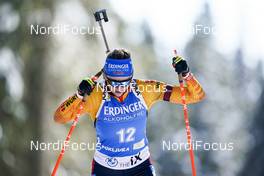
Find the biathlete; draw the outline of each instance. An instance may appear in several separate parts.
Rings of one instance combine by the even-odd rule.
[[[138,79],[133,79],[134,71],[131,58],[130,53],[124,49],[115,49],[107,55],[103,71],[103,81],[99,82],[95,82],[88,78],[81,81],[78,87],[77,92],[62,103],[55,112],[54,119],[56,122],[63,123],[69,122],[75,118],[77,111],[82,100],[85,99],[84,107],[82,113],[86,113],[90,116],[94,123],[97,137],[97,142],[92,165],[92,176],[154,176],[155,172],[150,160],[150,155],[146,133],[146,128],[148,112],[152,105],[159,101],[166,101],[177,104],[181,104],[181,94],[179,86],[174,86],[157,81],[146,81]],[[186,103],[195,103],[200,101],[205,97],[205,93],[199,83],[190,71],[186,61],[182,57],[178,56],[172,59],[174,69],[178,74],[182,74],[186,85],[185,89]]]

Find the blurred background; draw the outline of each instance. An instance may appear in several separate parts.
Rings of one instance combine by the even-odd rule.
[[[160,80],[170,84],[177,84],[177,77],[170,64],[174,48],[187,59],[191,69],[204,88],[207,96],[203,102],[189,106],[191,129],[194,140],[212,143],[232,144],[232,150],[195,150],[197,175],[210,176],[264,176],[264,152],[263,147],[264,141],[264,87],[263,78],[264,36],[263,5],[262,1],[228,0],[217,1],[193,0],[134,1],[110,0],[106,1],[94,0],[0,0],[0,170],[2,176],[39,176],[50,175],[60,150],[46,149],[44,143],[54,143],[65,139],[71,124],[56,124],[53,120],[53,113],[62,101],[73,94],[83,77],[93,75],[103,66],[105,55],[105,50],[101,35],[92,13],[97,9],[106,8],[110,21],[104,25],[108,40],[111,48],[127,48],[132,54],[136,78]],[[164,141],[180,142],[186,139],[185,128],[181,106],[163,102],[155,105],[150,111],[147,131],[156,172],[160,176],[184,176],[191,175],[191,167],[187,150],[170,150],[164,146]],[[89,150],[67,150],[57,175],[68,176],[89,175],[94,150],[92,144],[96,140],[92,121],[86,115],[82,117],[72,136],[72,142],[92,143]],[[42,150],[32,149],[32,144],[43,143]],[[76,32],[80,27],[87,30],[85,34]],[[73,30],[60,30],[63,26]],[[47,30],[55,27],[57,30]]]

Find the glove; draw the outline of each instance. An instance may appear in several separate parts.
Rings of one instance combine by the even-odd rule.
[[[172,60],[172,64],[175,69],[175,70],[178,74],[182,74],[185,77],[189,72],[189,68],[186,60],[184,60],[184,58],[180,56],[175,56],[177,57],[173,57]]]
[[[77,93],[78,97],[82,98],[86,95],[90,95],[94,88],[96,84],[93,80],[89,78],[84,78],[86,79],[82,80],[78,87],[78,89]]]

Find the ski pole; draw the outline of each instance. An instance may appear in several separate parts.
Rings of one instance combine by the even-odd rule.
[[[107,16],[106,9],[101,9],[103,10],[99,10],[94,13],[95,20],[98,22],[100,27],[103,38],[106,48],[106,53],[110,52],[109,46],[107,41],[106,37],[102,23],[102,19],[103,20],[106,22],[108,22],[109,21]]]
[[[183,107],[184,118],[186,130],[187,136],[187,141],[189,148],[189,152],[191,163],[192,171],[192,175],[195,176],[196,176],[195,160],[194,157],[193,147],[191,141],[191,133],[189,120],[188,115],[188,110],[186,101],[184,85],[184,82],[182,74],[178,74],[179,81],[181,94],[181,99]],[[175,56],[177,56],[177,52],[175,48],[174,52]]]
[[[80,116],[83,109],[83,108],[85,101],[85,95],[84,97],[80,104],[77,112],[72,124],[65,141],[64,141],[62,150],[61,151],[59,155],[53,170],[51,176],[55,176],[58,168],[63,157],[65,152],[65,149],[69,142],[72,134],[76,126]],[[101,76],[102,72],[102,71],[101,69],[98,73],[91,78],[94,82],[95,81]]]
[[[55,176],[58,168],[63,157],[65,152],[65,145],[69,143],[71,136],[76,126],[80,116],[83,109],[85,96],[79,106],[79,108],[77,112],[67,136],[65,141],[63,145],[63,147],[57,160],[53,170],[51,176]],[[110,52],[109,46],[107,41],[105,33],[103,28],[102,21],[103,19],[106,23],[107,22],[109,21],[107,15],[106,10],[104,9],[100,10],[99,10],[94,13],[95,20],[98,22],[102,33],[103,38],[106,48],[106,53]],[[94,82],[95,81],[102,75],[103,71],[103,69],[101,69],[98,73],[91,78]]]

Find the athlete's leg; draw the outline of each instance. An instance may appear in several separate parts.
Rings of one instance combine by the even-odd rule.
[[[103,166],[99,164],[95,161],[93,160],[92,168],[92,172],[91,176],[123,176],[123,171],[110,169]]]
[[[147,170],[147,175],[145,176],[156,176],[155,169],[153,165],[152,164],[150,165],[149,166]]]
[[[150,161],[150,159],[149,159],[145,161],[139,165],[133,168],[125,170],[125,175],[128,176],[156,176],[154,168]]]

